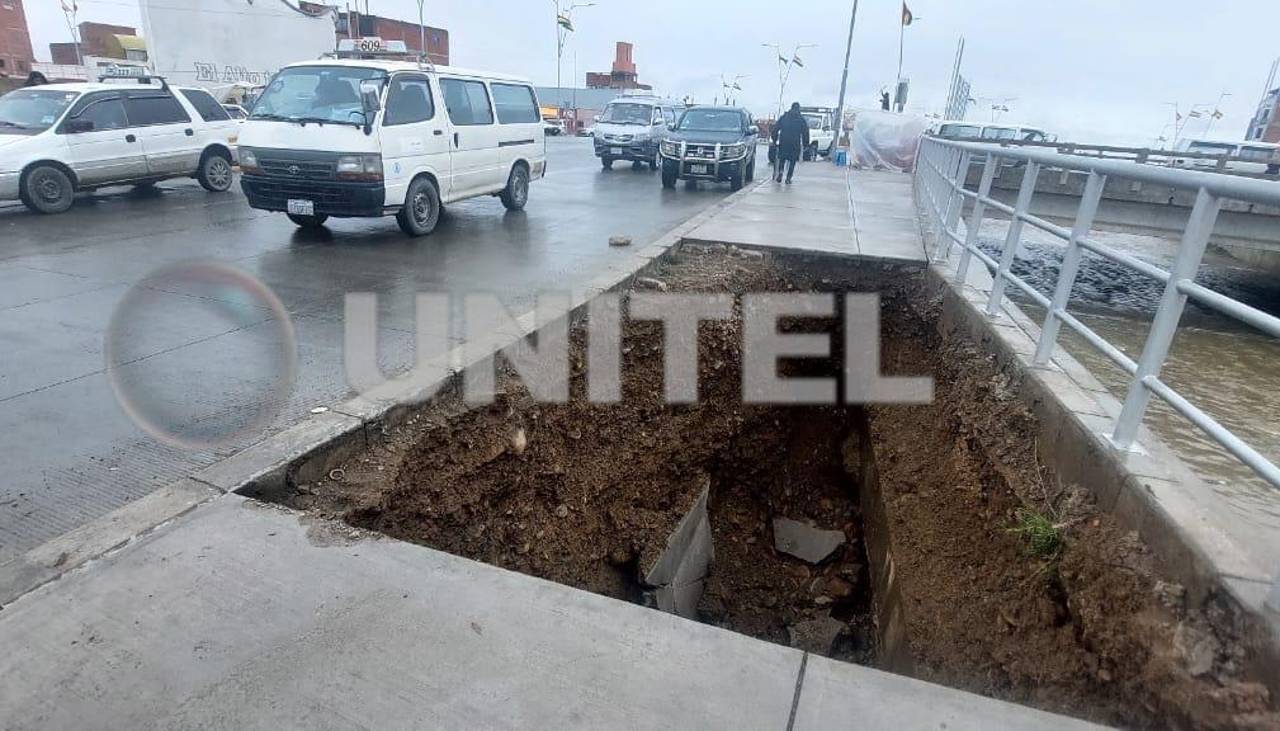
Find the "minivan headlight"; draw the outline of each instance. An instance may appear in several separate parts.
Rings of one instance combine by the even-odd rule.
[[[374,181],[381,181],[383,177],[382,157],[378,154],[361,154],[359,155],[343,155],[338,158],[336,168],[336,178],[343,180]]]
[[[256,153],[252,149],[246,148],[240,148],[239,153],[239,164],[242,172],[253,173],[260,172],[259,164],[256,157]]]

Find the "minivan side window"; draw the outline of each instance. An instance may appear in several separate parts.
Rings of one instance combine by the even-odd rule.
[[[522,85],[499,83],[492,83],[491,88],[499,122],[503,124],[528,123],[536,123],[540,121],[540,112],[535,100],[533,91],[530,87]]]
[[[490,125],[494,120],[485,84],[481,82],[446,78],[440,80],[446,106],[451,122],[455,125]]]
[[[101,131],[122,129],[128,126],[128,121],[123,104],[117,95],[109,94],[102,94],[84,97],[67,118],[91,122],[93,126],[93,131]]]
[[[141,126],[190,122],[190,117],[175,98],[169,95],[150,95],[146,96],[130,96],[126,98],[125,107],[128,114],[129,121],[132,126]]]
[[[206,91],[195,89],[180,89],[179,91],[196,110],[205,122],[228,121],[231,115]]]
[[[384,126],[392,126],[415,123],[430,120],[435,116],[434,102],[428,80],[425,76],[401,74],[393,77],[388,91],[386,112],[384,116]]]

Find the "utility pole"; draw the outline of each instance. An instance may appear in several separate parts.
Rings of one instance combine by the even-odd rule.
[[[775,118],[779,118],[782,114],[783,100],[787,83],[793,66],[804,66],[797,53],[802,49],[817,47],[817,44],[796,44],[789,59],[783,56],[780,44],[761,43],[762,46],[774,49],[779,63],[779,91],[777,112]]]
[[[572,11],[577,8],[595,6],[594,2],[579,3],[575,2],[567,7],[562,7],[562,0],[552,0],[555,11],[556,45],[557,51],[557,97],[562,97],[562,55],[568,33],[574,31],[572,24]],[[563,104],[563,99],[558,98],[556,102],[559,107]]]
[[[420,46],[422,55],[427,59],[429,65],[434,65],[430,57],[428,50],[426,36],[426,28],[424,20],[424,8],[425,0],[418,0],[417,2],[419,13],[420,39]]]
[[[844,127],[843,123],[847,81],[848,77],[852,43],[858,7],[858,0],[854,0],[851,13],[844,65],[841,80],[836,111],[836,146],[839,146]],[[835,154],[830,154],[830,160],[834,163],[836,158]]]

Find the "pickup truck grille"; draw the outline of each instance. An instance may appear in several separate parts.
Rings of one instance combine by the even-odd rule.
[[[716,145],[712,144],[702,144],[688,143],[685,149],[685,159],[695,159],[716,160]]]

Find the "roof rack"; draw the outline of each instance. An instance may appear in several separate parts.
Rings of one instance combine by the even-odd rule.
[[[159,81],[162,90],[169,91],[169,86],[165,77],[148,73],[144,67],[111,65],[106,68],[104,73],[100,74],[98,78],[98,82],[115,81],[136,81],[140,84],[149,84],[154,81]]]

